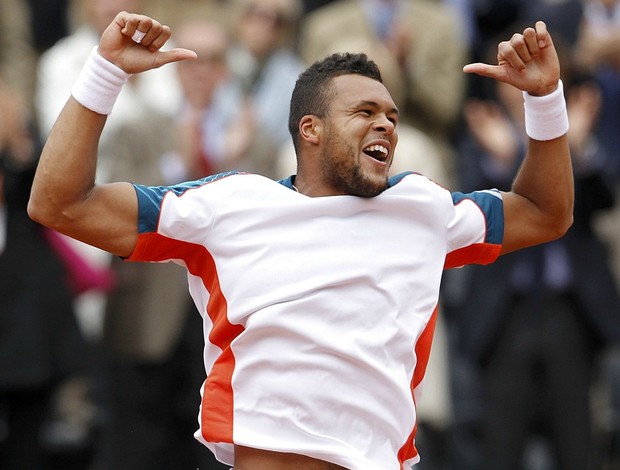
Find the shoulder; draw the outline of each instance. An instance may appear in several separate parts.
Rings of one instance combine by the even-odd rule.
[[[134,185],[150,192],[163,195],[171,193],[180,196],[192,191],[199,190],[209,190],[213,189],[218,191],[227,190],[234,190],[238,188],[256,187],[265,185],[268,186],[277,184],[275,181],[257,174],[234,171],[219,173],[195,180],[182,182],[176,184],[165,186],[154,186]]]
[[[429,207],[440,208],[452,217],[456,213],[473,211],[486,217],[499,217],[503,212],[503,203],[501,191],[495,189],[481,190],[468,193],[454,192],[421,174],[412,172],[404,172],[390,178],[388,188],[384,194],[391,194],[405,196]]]
[[[399,207],[398,211],[402,211],[401,215],[408,214],[417,217],[422,215],[441,224],[451,217],[454,211],[454,203],[450,191],[436,182],[419,173],[411,172],[404,172],[389,178],[388,187],[379,197],[382,201],[383,207],[391,211],[391,206]]]
[[[157,231],[157,226],[164,221],[168,225],[201,227],[210,223],[223,205],[239,205],[244,206],[244,201],[249,203],[260,198],[264,199],[270,191],[287,190],[284,186],[268,178],[255,174],[236,172],[226,172],[195,180],[167,186],[150,186],[134,184],[139,206],[139,233]]]
[[[444,193],[448,196],[450,194],[449,190],[430,178],[420,173],[412,171],[405,171],[390,177],[388,181],[388,189],[397,188],[400,190],[409,191],[414,190],[436,192]]]

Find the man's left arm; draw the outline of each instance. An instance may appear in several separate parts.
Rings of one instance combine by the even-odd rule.
[[[560,65],[555,47],[544,23],[539,21],[534,28],[526,28],[522,34],[514,34],[511,39],[500,43],[498,47],[498,66],[478,63],[465,66],[464,71],[492,78],[513,85],[524,92],[526,116],[526,128],[529,138],[527,153],[510,191],[503,194],[504,206],[504,237],[502,254],[556,239],[564,235],[572,224],[574,196],[572,165],[567,136],[568,122],[560,75]]]

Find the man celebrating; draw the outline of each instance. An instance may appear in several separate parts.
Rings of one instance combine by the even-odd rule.
[[[126,183],[95,185],[98,138],[127,75],[196,56],[185,49],[160,50],[170,36],[170,29],[149,17],[121,12],[105,32],[72,90],[72,95],[48,138],[37,172],[29,207],[30,217],[65,234],[134,261],[174,261],[187,268],[190,291],[204,321],[206,373],[196,437],[235,470],[320,469],[346,468],[375,470],[398,469],[417,463],[415,407],[429,356],[443,269],[470,263],[490,263],[501,254],[561,237],[572,223],[572,171],[566,136],[568,127],[557,53],[542,21],[498,45],[498,65],[470,64],[463,70],[504,81],[524,91],[529,150],[511,192],[485,191],[452,194],[419,174],[407,173],[387,178],[397,142],[398,111],[374,63],[361,54],[335,54],[309,67],[299,78],[292,96],[289,126],[297,154],[297,174],[279,183],[257,175],[231,172],[169,187],[150,187]]]

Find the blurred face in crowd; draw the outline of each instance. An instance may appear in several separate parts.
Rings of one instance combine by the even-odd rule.
[[[297,0],[241,0],[240,9],[236,29],[237,39],[257,57],[266,55],[287,40],[289,31],[299,14],[300,8]]]
[[[228,71],[226,63],[226,57],[228,42],[226,34],[219,26],[205,21],[198,21],[182,25],[175,36],[177,46],[195,51],[198,56],[196,60],[182,61],[177,64],[178,76],[188,103],[194,108],[199,109],[207,107],[211,101],[215,90],[221,82],[227,77]]]
[[[83,5],[87,21],[101,34],[113,20],[118,13],[122,11],[133,12],[140,12],[143,8],[143,0],[84,0]]]

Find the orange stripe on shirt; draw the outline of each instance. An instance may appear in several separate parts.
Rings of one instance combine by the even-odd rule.
[[[436,306],[425,328],[415,344],[415,353],[417,361],[411,383],[412,397],[415,403],[415,390],[421,383],[425,375],[429,360],[430,354],[436,323],[438,312],[438,307]],[[416,422],[412,431],[405,443],[399,450],[398,457],[401,467],[405,461],[409,460],[417,456],[418,452],[415,446],[415,436],[418,428],[417,421],[417,413],[416,415]]]
[[[222,352],[214,364],[204,385],[201,410],[201,431],[205,440],[213,442],[233,442],[234,399],[232,385],[232,376],[235,366],[235,358],[230,346],[231,342],[244,330],[243,326],[230,323],[227,316],[227,301],[222,292],[214,260],[210,253],[204,246],[172,239],[155,233],[139,234],[137,248],[129,259],[131,261],[158,261],[170,259],[180,259],[184,261],[190,274],[200,278],[210,295],[205,314],[209,316],[213,325],[209,335],[209,342],[219,348]],[[148,259],[140,258],[144,253],[148,253]]]
[[[500,253],[502,247],[500,244],[478,243],[451,252],[447,254],[444,264],[444,269],[448,269],[452,268],[461,267],[467,264],[488,264],[496,260]]]

